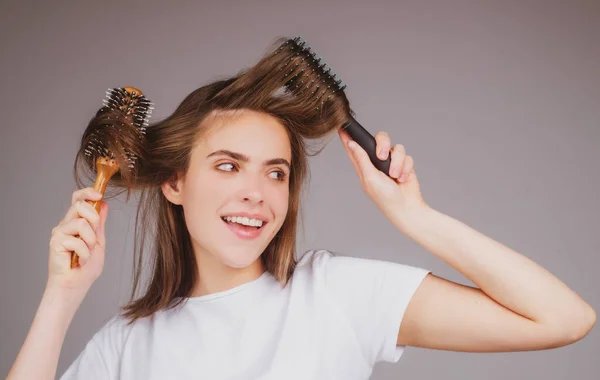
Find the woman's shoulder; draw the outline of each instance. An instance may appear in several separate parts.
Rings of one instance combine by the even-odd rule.
[[[416,266],[383,259],[354,256],[326,249],[312,249],[305,252],[299,259],[293,275],[300,279],[316,282],[329,288],[336,288],[354,284],[353,286],[364,286],[372,284],[381,284],[384,278],[392,286],[407,286],[411,288],[413,283],[420,283],[429,270]]]
[[[316,299],[326,301],[318,303],[318,312],[327,314],[340,326],[350,326],[370,364],[383,360],[393,362],[398,360],[403,350],[396,345],[399,327],[411,298],[429,271],[420,267],[383,259],[354,256],[324,249],[307,251],[299,261],[295,275],[299,284],[295,289],[309,289],[301,299],[310,302]]]
[[[309,249],[302,254],[298,260],[298,264],[297,267],[311,267],[317,265],[323,265],[328,260],[333,257],[340,255],[333,251],[326,249]]]
[[[391,270],[403,272],[423,272],[424,269],[413,265],[377,258],[373,258],[358,256],[342,253],[328,249],[311,249],[306,251],[299,257],[296,269],[315,272],[316,271],[328,272],[333,271],[348,271],[346,272],[363,271],[366,269],[371,269],[377,271],[382,271]]]
[[[101,346],[120,346],[124,340],[126,340],[134,327],[144,322],[143,320],[139,320],[132,322],[120,313],[116,313],[111,316],[95,333],[92,339],[97,344]]]
[[[294,277],[304,277],[317,278],[322,275],[324,275],[331,266],[335,264],[339,257],[350,257],[328,249],[310,249],[302,253],[298,260],[294,272]]]
[[[152,329],[157,314],[161,313],[160,311],[152,315],[145,317],[141,317],[134,320],[124,315],[123,311],[118,311],[108,318],[104,324],[95,332],[91,340],[96,345],[102,348],[103,351],[114,351],[119,352],[126,344],[128,340],[130,340],[132,335],[146,335],[148,331]]]

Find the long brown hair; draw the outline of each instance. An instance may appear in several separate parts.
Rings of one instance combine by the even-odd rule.
[[[162,193],[161,185],[175,178],[176,174],[187,172],[193,143],[207,131],[208,117],[226,111],[246,109],[266,113],[276,118],[285,128],[288,134],[292,152],[289,182],[289,203],[288,212],[281,228],[260,257],[267,270],[284,286],[288,283],[297,264],[295,248],[298,220],[301,215],[300,200],[309,175],[308,157],[319,153],[325,146],[317,141],[343,125],[351,111],[345,97],[325,105],[317,111],[313,103],[300,101],[288,95],[278,79],[282,62],[273,53],[287,38],[279,38],[257,64],[227,79],[221,79],[201,87],[187,95],[171,115],[147,128],[144,140],[145,147],[137,150],[144,156],[139,157],[135,169],[135,181],[121,182],[117,179],[111,186],[117,189],[140,190],[139,202],[136,216],[133,285],[130,302],[121,308],[124,315],[131,323],[162,309],[174,307],[186,299],[198,281],[197,264],[181,206],[170,203]],[[151,275],[142,295],[136,296],[143,285],[142,276],[145,260],[144,249],[148,238],[153,239],[149,263]],[[76,167],[75,175],[78,183],[81,176]],[[314,147],[310,146],[311,141],[318,144]]]

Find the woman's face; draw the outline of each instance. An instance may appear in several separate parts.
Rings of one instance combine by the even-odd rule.
[[[227,266],[235,268],[245,268],[257,260],[283,224],[288,210],[291,151],[290,142],[285,128],[274,118],[266,114],[245,110],[236,114],[221,116],[217,122],[209,121],[209,129],[192,149],[189,169],[185,176],[177,182],[178,191],[171,195],[171,202],[182,205],[187,225],[199,262],[216,260]]]

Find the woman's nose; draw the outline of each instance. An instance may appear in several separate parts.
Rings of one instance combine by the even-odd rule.
[[[262,194],[258,191],[251,191],[253,192],[248,192],[244,198],[245,203],[246,202],[249,202],[255,204],[262,202],[263,200]]]
[[[264,194],[262,186],[263,185],[261,179],[255,178],[246,178],[245,185],[242,195],[245,202],[249,202],[253,204],[262,202],[264,199]]]

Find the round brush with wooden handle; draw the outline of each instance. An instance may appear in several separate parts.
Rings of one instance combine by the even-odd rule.
[[[80,152],[82,152],[89,169],[95,173],[96,178],[93,188],[104,196],[109,181],[116,175],[122,182],[130,183],[134,177],[138,157],[144,150],[144,143],[143,138],[153,109],[152,104],[141,91],[133,87],[121,87],[107,90],[104,105],[96,114],[89,124],[82,138]],[[99,213],[103,199],[95,201],[88,201]],[[73,252],[71,258],[71,268],[78,266],[78,256]]]

